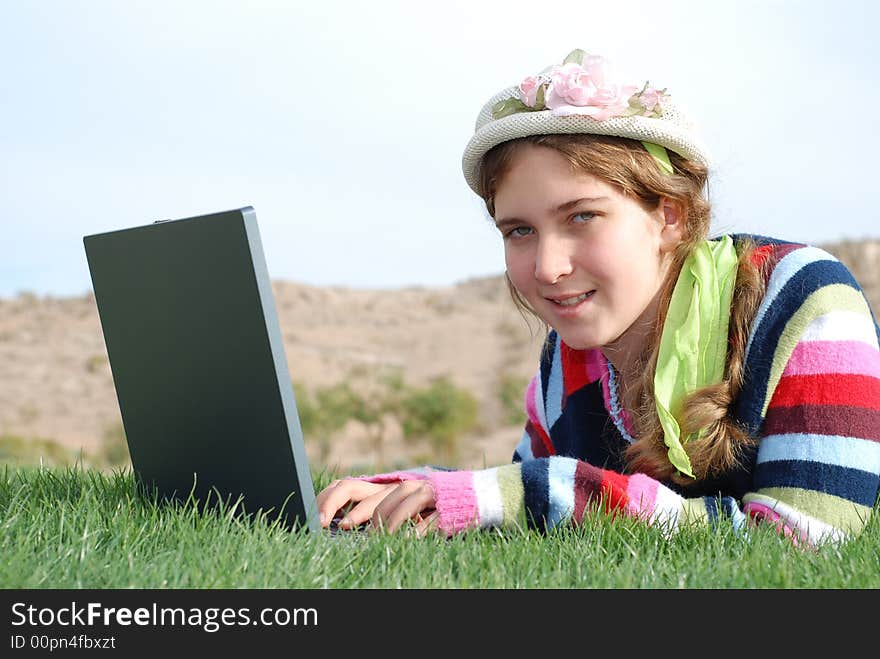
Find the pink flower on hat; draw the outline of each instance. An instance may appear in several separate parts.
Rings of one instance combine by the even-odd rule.
[[[519,88],[524,104],[530,107],[535,107],[539,88],[543,81],[534,76],[528,76],[520,83]]]
[[[662,107],[662,101],[665,95],[663,91],[657,89],[652,87],[646,87],[638,97],[641,104],[647,111],[651,112]]]
[[[492,116],[495,121],[511,115],[525,112],[550,111],[553,116],[585,115],[599,121],[615,117],[629,117],[634,116],[659,117],[664,109],[663,102],[668,96],[665,89],[658,90],[647,83],[639,90],[638,86],[621,84],[609,73],[609,65],[603,57],[591,55],[579,49],[571,52],[561,65],[555,65],[534,76],[528,76],[516,87],[516,95],[498,100],[492,107]]]
[[[587,56],[582,64],[571,62],[553,68],[551,76],[551,83],[548,88],[545,101],[546,106],[556,116],[579,115],[587,115],[598,121],[625,114],[629,109],[629,99],[638,91],[638,87],[629,85],[621,85],[609,80],[607,62],[600,56]]]

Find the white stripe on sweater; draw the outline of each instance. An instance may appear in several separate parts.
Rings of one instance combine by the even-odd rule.
[[[757,464],[789,460],[796,460],[814,462],[876,473],[880,472],[880,443],[865,439],[843,436],[794,433],[770,435],[763,438],[758,451]]]
[[[654,507],[650,517],[650,523],[655,524],[669,533],[676,531],[679,524],[679,520],[682,510],[682,497],[672,490],[662,484],[658,484]]]
[[[867,314],[846,310],[834,310],[817,317],[810,323],[801,337],[801,341],[855,341],[864,343],[876,349],[878,348],[878,343],[876,331],[873,320]]]
[[[503,522],[503,504],[497,477],[499,467],[494,467],[488,469],[473,471],[473,485],[479,507],[480,526],[484,528],[492,526],[501,526]]]

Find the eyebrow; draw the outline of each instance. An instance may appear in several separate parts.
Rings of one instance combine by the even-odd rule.
[[[567,211],[585,202],[591,202],[589,203],[604,201],[608,199],[607,195],[598,197],[583,197],[565,202],[557,207],[553,213],[558,214]],[[508,225],[523,222],[519,218],[513,217],[508,217],[495,221],[496,227],[502,227]]]

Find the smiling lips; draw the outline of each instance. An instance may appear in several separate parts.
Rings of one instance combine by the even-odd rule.
[[[545,298],[557,305],[563,307],[572,307],[582,302],[593,295],[595,291],[593,290],[578,295],[568,296],[560,296],[552,298]]]

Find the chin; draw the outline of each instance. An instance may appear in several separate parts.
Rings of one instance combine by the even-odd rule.
[[[595,339],[594,337],[587,337],[574,333],[567,333],[556,328],[554,328],[561,339],[569,348],[576,350],[587,350],[601,347],[605,343]]]

